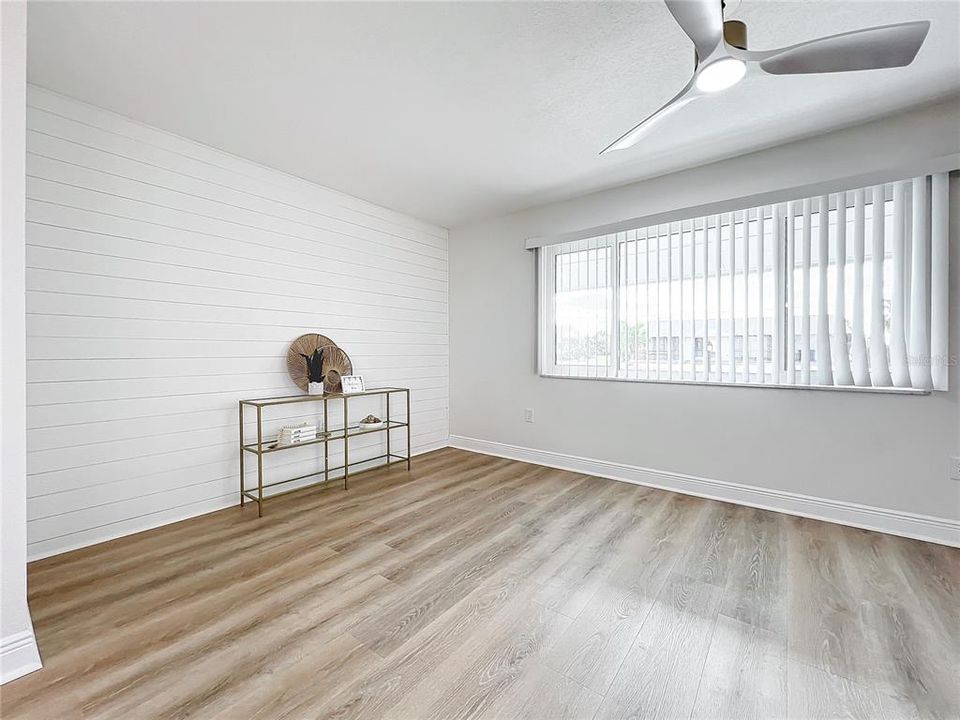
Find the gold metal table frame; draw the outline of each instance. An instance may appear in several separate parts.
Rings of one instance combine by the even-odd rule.
[[[240,506],[244,506],[245,500],[250,499],[258,504],[258,518],[263,516],[264,489],[270,488],[321,475],[322,480],[279,493],[274,493],[272,497],[328,482],[332,473],[343,470],[344,490],[348,490],[350,466],[385,460],[379,467],[406,462],[408,472],[411,466],[410,392],[408,388],[386,387],[366,390],[362,392],[344,394],[302,395],[243,400],[239,400],[240,475]],[[271,441],[263,442],[263,414],[265,408],[311,402],[323,404],[323,421],[317,439],[288,445],[276,445],[270,448]],[[264,484],[263,455],[319,444],[324,448],[323,468],[318,471],[279,481]],[[379,396],[385,397],[384,427],[365,429],[349,424],[349,398]],[[386,454],[351,462],[349,458],[349,441],[352,437],[385,432]],[[256,443],[246,443],[244,436],[244,407],[256,408],[257,439]],[[257,490],[245,488],[245,453],[251,453],[257,457]],[[406,405],[406,421],[399,421],[391,419],[390,402],[392,395],[405,393]],[[343,427],[328,428],[328,404],[336,401],[343,402]],[[391,452],[391,430],[406,428],[406,456]],[[329,443],[343,441],[344,465],[329,467]]]

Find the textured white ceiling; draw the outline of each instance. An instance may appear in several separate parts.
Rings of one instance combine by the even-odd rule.
[[[928,18],[934,25],[916,61],[909,68],[814,77],[750,76],[732,90],[680,110],[632,150],[598,158],[598,151],[672,96],[692,71],[692,46],[660,1],[643,2],[322,3],[190,2],[31,2],[29,10],[29,78],[32,82],[289,173],[449,227],[476,218],[605,188],[821,132],[957,93],[960,88],[960,3],[855,0],[790,2],[743,0],[728,16],[748,22],[750,49],[766,49],[865,26]]]

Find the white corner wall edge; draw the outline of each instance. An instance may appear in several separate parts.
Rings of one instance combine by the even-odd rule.
[[[34,633],[28,630],[0,639],[0,684],[4,684],[42,668],[38,647]]]
[[[756,487],[712,479],[553,452],[462,436],[450,435],[450,447],[549,467],[731,503],[952,546],[960,548],[960,522],[946,519]]]

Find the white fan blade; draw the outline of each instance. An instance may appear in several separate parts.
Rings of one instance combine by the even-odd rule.
[[[908,65],[914,60],[929,30],[930,21],[915,21],[854,31],[813,40],[778,50],[756,53],[754,59],[759,60],[761,68],[768,73],[776,75],[841,72],[900,67]]]
[[[665,0],[666,6],[682,29],[693,41],[697,54],[698,60],[702,62],[713,53],[723,39],[723,25],[722,4],[721,0]]]
[[[699,96],[699,93],[694,90],[694,80],[692,77],[689,83],[673,98],[663,106],[645,119],[614,142],[601,151],[600,156],[613,151],[626,149],[634,145],[652,127],[663,119]]]

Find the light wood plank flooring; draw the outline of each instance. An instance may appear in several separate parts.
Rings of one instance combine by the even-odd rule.
[[[3,718],[220,718],[425,718],[862,718],[866,720],[960,717],[958,693],[960,550],[449,449],[416,458],[412,472],[390,467],[358,476],[347,493],[336,487],[304,491],[268,502],[259,521],[254,507],[231,509],[34,563],[29,570],[30,601],[45,668],[0,690]]]

